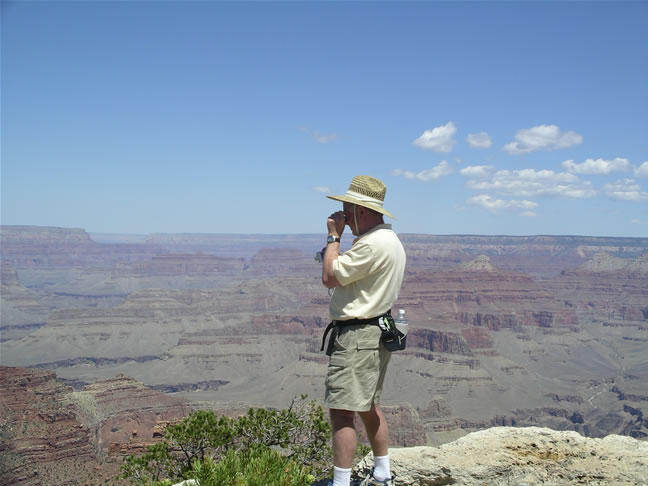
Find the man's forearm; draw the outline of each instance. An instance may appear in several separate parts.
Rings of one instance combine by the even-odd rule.
[[[339,249],[340,243],[338,242],[328,243],[324,255],[322,273],[322,283],[328,288],[334,288],[340,286],[340,285],[335,276],[333,270],[333,262],[339,257]]]
[[[345,224],[345,213],[342,211],[337,211],[330,216],[327,220],[327,224],[328,236],[338,240],[336,241],[328,242],[324,254],[322,272],[322,283],[328,288],[334,288],[340,286],[333,272],[333,263],[339,256],[340,239],[344,230]]]

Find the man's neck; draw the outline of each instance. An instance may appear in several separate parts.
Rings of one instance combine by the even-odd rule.
[[[355,235],[359,237],[375,229],[376,227],[384,224],[384,221],[381,220],[376,222],[370,226],[366,228],[363,228],[363,232],[362,230],[358,235]]]

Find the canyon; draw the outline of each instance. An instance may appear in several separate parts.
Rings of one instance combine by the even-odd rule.
[[[328,293],[320,281],[320,267],[312,255],[323,246],[321,235],[92,235],[78,229],[2,225],[0,245],[1,262],[0,370],[3,374],[3,435],[13,439],[2,444],[13,461],[6,466],[17,484],[38,484],[38,477],[63,477],[63,471],[82,471],[83,457],[95,457],[97,474],[114,475],[122,456],[142,449],[170,421],[177,420],[192,409],[209,408],[228,414],[240,413],[250,407],[283,407],[302,392],[321,400],[328,358],[320,350],[322,333],[328,322]],[[405,308],[410,327],[407,349],[393,354],[382,397],[396,446],[433,446],[450,443],[472,432],[497,427],[546,427],[594,438],[615,434],[646,440],[648,428],[648,238],[617,238],[561,236],[404,235],[400,235],[409,260],[397,308]],[[81,452],[74,466],[65,466],[68,442]],[[37,419],[21,422],[19,403],[28,403]],[[42,468],[26,468],[25,461],[33,456]],[[46,429],[52,439],[41,445]]]

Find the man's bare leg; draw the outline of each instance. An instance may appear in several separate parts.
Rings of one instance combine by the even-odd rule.
[[[363,422],[374,456],[388,456],[388,429],[386,421],[379,405],[374,404],[370,410],[366,412],[358,412]]]
[[[342,468],[351,468],[353,464],[353,460],[355,453],[357,439],[357,435],[354,422],[354,412],[352,411],[337,409],[329,409],[332,427],[333,462],[335,466]]]

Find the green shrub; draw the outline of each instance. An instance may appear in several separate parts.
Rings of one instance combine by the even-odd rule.
[[[197,411],[192,413],[179,423],[166,427],[165,436],[182,454],[180,468],[182,472],[189,471],[196,460],[202,461],[208,456],[217,458],[234,445],[235,431],[232,420],[224,416],[218,416],[212,411]]]
[[[237,486],[310,486],[316,478],[308,472],[308,468],[299,465],[293,461],[277,452],[265,446],[255,446],[240,454],[230,449],[218,463],[209,458],[203,461],[195,461],[194,468],[188,475],[197,480],[201,486],[222,486],[226,485]]]
[[[181,472],[179,463],[169,450],[169,444],[165,442],[161,442],[147,447],[147,452],[140,457],[130,456],[126,458],[121,466],[121,474],[118,478],[130,480],[133,484],[142,485],[163,485],[165,479],[180,477]]]
[[[329,469],[331,457],[330,436],[331,430],[329,422],[325,418],[322,407],[315,401],[305,404],[305,395],[298,401],[294,399],[289,408],[280,411],[261,409],[250,409],[247,415],[238,419],[235,424],[237,441],[239,445],[238,449],[247,449],[254,445],[277,446],[291,451],[291,459],[302,465],[310,467],[313,472],[318,475]]]
[[[132,484],[161,486],[193,477],[203,486],[210,484],[241,486],[299,486],[306,483],[307,479],[327,473],[331,464],[330,427],[322,408],[316,401],[306,402],[307,395],[303,395],[292,402],[289,408],[282,410],[250,409],[246,415],[236,419],[218,416],[212,411],[193,412],[178,424],[167,427],[164,441],[148,447],[146,453],[140,457],[128,456],[122,465],[120,478],[129,480]],[[280,448],[282,454],[270,448]]]

